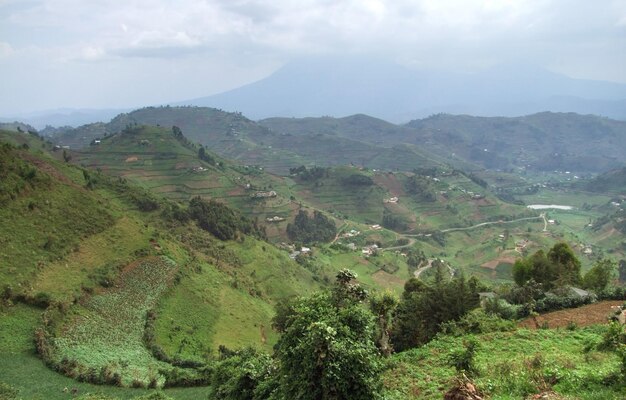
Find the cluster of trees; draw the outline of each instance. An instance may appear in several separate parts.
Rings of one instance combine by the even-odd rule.
[[[331,291],[320,292],[310,297],[301,297],[279,305],[273,322],[274,328],[282,335],[275,347],[274,358],[250,349],[236,352],[225,352],[225,357],[214,369],[211,381],[212,399],[294,399],[307,400],[330,399],[382,399],[382,384],[380,378],[382,367],[382,351],[376,347],[377,327],[389,328],[385,325],[396,303],[392,296],[382,296],[371,302],[372,310],[376,310],[376,316],[361,304],[368,298],[368,294],[355,280],[356,274],[344,269],[338,273],[336,283]]]
[[[562,287],[568,285],[580,285],[582,281],[581,270],[581,264],[569,246],[565,243],[561,242],[556,244],[546,254],[542,249],[528,257],[516,260],[513,269],[513,277],[517,285],[522,286],[532,279],[536,282],[542,284],[545,289],[549,290],[555,287]]]
[[[513,276],[517,285],[522,287],[531,282],[540,284],[543,290],[547,291],[569,286],[578,286],[598,292],[605,290],[615,278],[617,267],[616,263],[608,259],[602,259],[596,262],[592,268],[582,277],[581,272],[581,263],[571,249],[565,242],[555,244],[546,254],[542,249],[532,255],[516,261],[513,268]],[[626,275],[626,266],[623,266],[624,271]]]
[[[482,326],[485,318],[477,323],[476,318],[464,321],[469,311],[477,306],[479,285],[476,279],[465,280],[462,276],[452,279],[444,279],[440,273],[432,284],[413,279],[408,281],[401,299],[389,291],[371,295],[358,284],[355,272],[343,270],[336,275],[336,282],[332,289],[306,297],[301,297],[278,304],[273,326],[280,334],[273,357],[250,349],[233,352],[224,349],[221,360],[213,370],[211,380],[212,399],[302,399],[306,400],[331,399],[382,399],[382,383],[380,377],[384,364],[383,359],[394,350],[408,349],[425,343],[443,329],[467,330]]]
[[[479,302],[478,292],[482,289],[479,281],[473,277],[466,281],[463,275],[449,279],[445,279],[442,270],[438,268],[434,281],[429,283],[413,278],[406,282],[400,303],[396,312],[391,335],[391,342],[395,350],[400,351],[419,346],[429,341],[442,330],[442,324],[451,321],[458,321],[470,311],[478,306]]]
[[[423,201],[430,202],[436,201],[436,193],[434,188],[430,180],[424,176],[418,175],[413,175],[406,180],[405,187],[407,193],[411,194],[413,198],[419,201]]]
[[[350,186],[370,186],[374,184],[373,180],[369,176],[361,174],[352,174],[343,178],[341,181],[343,185]]]
[[[201,145],[199,149],[198,150],[198,157],[199,159],[208,163],[212,165],[215,165],[215,158],[205,150],[204,146]]]
[[[290,175],[295,176],[304,181],[314,181],[320,179],[324,177],[328,177],[329,173],[329,169],[321,167],[315,166],[309,169],[304,166],[297,167],[291,168],[289,170]]]
[[[502,288],[497,297],[488,301],[486,305],[487,310],[504,318],[511,319],[520,318],[530,315],[534,312],[542,312],[565,308],[575,307],[590,303],[598,299],[623,299],[626,294],[626,288],[613,285],[615,279],[617,267],[616,263],[607,259],[598,260],[586,274],[582,277],[580,262],[571,249],[566,243],[556,243],[546,254],[542,249],[532,255],[516,261],[512,271],[516,286],[509,288]],[[581,287],[590,291],[590,295],[583,295],[572,290],[572,287]]]
[[[188,209],[186,213],[188,217],[196,221],[199,227],[211,233],[218,238],[222,240],[229,240],[236,239],[240,233],[249,234],[259,233],[257,227],[248,219],[237,211],[224,204],[211,199],[207,201],[198,196],[190,200]],[[184,218],[184,212],[181,216]]]
[[[307,244],[317,242],[327,242],[333,239],[337,233],[336,227],[333,221],[317,210],[314,212],[312,218],[305,210],[300,210],[296,216],[293,224],[291,223],[287,225],[287,234],[292,241],[299,242]]]
[[[389,211],[386,208],[383,212],[382,225],[384,227],[391,230],[405,230],[407,226],[405,220],[402,218],[394,215]]]

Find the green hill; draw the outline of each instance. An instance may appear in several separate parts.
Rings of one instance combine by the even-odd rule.
[[[199,365],[216,356],[219,345],[236,348],[248,345],[270,350],[277,337],[270,327],[276,301],[318,288],[320,279],[288,258],[286,253],[255,237],[237,233],[236,240],[221,241],[182,215],[180,206],[115,178],[59,161],[44,152],[2,144],[0,151],[2,182],[0,217],[0,239],[3,248],[0,263],[3,299],[0,308],[1,321],[0,376],[14,376],[11,368],[17,364],[41,370],[43,363],[35,357],[31,342],[20,350],[6,334],[16,329],[32,339],[35,334],[39,353],[45,362],[68,376],[95,383],[115,383],[125,386],[170,386],[203,379]],[[51,380],[60,384],[54,390],[61,393],[63,379],[56,377]],[[46,309],[44,319],[30,318]],[[43,308],[37,310],[24,307],[23,303]],[[21,379],[17,386],[32,385]],[[178,366],[187,359],[188,367]]]
[[[589,191],[596,192],[605,193],[622,194],[620,195],[626,194],[626,167],[623,168],[612,170],[598,176],[588,182],[584,183],[584,188]]]
[[[551,113],[547,112],[520,117],[481,117],[441,114],[410,122],[405,125],[396,125],[364,115],[358,115],[342,118],[323,117],[319,118],[270,118],[258,122],[279,133],[297,135],[332,135],[387,147],[402,144],[417,145],[421,152],[426,152],[432,158],[436,155],[448,163],[464,169],[486,168],[496,170],[509,170],[520,168],[536,171],[568,170],[580,172],[597,172],[604,171],[626,161],[624,157],[624,138],[626,134],[626,123],[596,116],[570,113]]]
[[[178,126],[190,141],[201,144],[223,157],[247,165],[257,165],[275,173],[286,174],[290,168],[302,165],[318,165],[325,166],[354,164],[365,165],[371,168],[378,168],[410,170],[417,167],[425,168],[439,165],[440,161],[427,155],[414,146],[408,146],[400,143],[396,146],[383,147],[375,143],[369,143],[335,134],[295,135],[276,132],[250,120],[238,113],[230,113],[211,108],[191,107],[147,107],[125,114],[121,114],[106,124],[92,124],[56,133],[53,138],[57,143],[77,148],[84,148],[95,139],[122,131],[128,126],[140,125],[161,126],[168,129],[174,126]],[[380,123],[393,127],[393,125],[380,121]],[[373,133],[378,127],[368,129]]]
[[[454,155],[470,162],[479,164],[487,168],[507,170],[520,167],[538,171],[567,170],[581,172],[599,172],[612,168],[624,162],[626,127],[626,123],[596,116],[570,113],[555,113],[546,112],[515,118],[458,116],[442,114],[419,120],[411,121],[408,125],[421,133],[415,138],[421,142],[432,143],[432,148],[442,154]]]

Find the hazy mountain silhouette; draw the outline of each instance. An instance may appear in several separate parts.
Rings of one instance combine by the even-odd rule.
[[[390,62],[360,58],[318,58],[297,61],[288,64],[265,79],[223,93],[178,103],[221,108],[230,111],[239,111],[254,119],[276,116],[296,117],[329,115],[340,116],[363,113],[395,122],[404,122],[440,112],[484,116],[518,116],[542,111],[569,112],[600,115],[626,120],[626,84],[576,79],[528,65],[502,65],[479,73],[467,74],[437,71],[418,71]]]

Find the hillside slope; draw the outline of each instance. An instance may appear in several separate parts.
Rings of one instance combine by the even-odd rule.
[[[42,322],[36,324],[38,353],[50,365],[69,376],[92,382],[146,387],[181,384],[181,379],[203,379],[201,369],[180,370],[176,360],[194,360],[190,365],[201,365],[215,355],[220,344],[235,349],[246,345],[270,350],[277,337],[270,329],[275,303],[279,300],[318,288],[320,279],[291,260],[286,253],[255,237],[244,234],[240,227],[252,222],[230,222],[228,215],[236,217],[239,213],[220,208],[220,227],[233,223],[234,240],[219,240],[181,213],[184,208],[115,178],[56,160],[45,152],[1,144],[0,151],[2,182],[0,216],[0,239],[3,249],[0,265],[3,298],[0,308],[4,320],[5,306],[24,302],[46,310]],[[30,365],[37,363],[32,352],[15,354],[2,346],[0,376],[5,376],[17,358]]]

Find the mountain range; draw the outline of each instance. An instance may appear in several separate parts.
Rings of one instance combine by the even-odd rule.
[[[474,73],[416,70],[392,62],[359,58],[328,59],[316,58],[289,63],[265,79],[223,93],[182,102],[177,104],[216,107],[231,111],[240,111],[254,120],[274,116],[292,117],[329,116],[340,117],[353,114],[362,113],[395,122],[403,122],[437,113],[470,114],[480,116],[517,116],[546,111],[602,115],[618,119],[626,119],[626,84],[575,79],[534,66],[526,65],[502,65]]]

